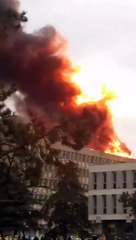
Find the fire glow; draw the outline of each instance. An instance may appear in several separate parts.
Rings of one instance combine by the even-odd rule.
[[[132,157],[131,152],[123,142],[118,137],[114,129],[112,121],[113,113],[113,105],[116,95],[108,89],[115,90],[106,84],[98,84],[98,87],[94,88],[95,80],[90,71],[86,76],[78,69],[74,69],[71,59],[66,55],[66,45],[67,41],[60,35],[54,27],[50,26],[46,26],[33,34],[25,33],[22,28],[18,31],[12,28],[10,24],[7,28],[7,40],[0,39],[0,83],[5,84],[15,83],[19,92],[25,97],[20,100],[24,108],[26,113],[30,112],[30,108],[34,116],[38,115],[48,123],[46,127],[60,126],[62,131],[61,138],[63,144],[68,144],[75,149],[78,150],[88,145],[92,149],[123,156]],[[16,0],[0,0],[0,13],[4,15],[11,9],[14,14],[18,14],[18,5]],[[90,79],[86,78],[90,75]]]
[[[97,86],[97,92],[95,92],[95,96],[93,93],[92,95],[93,89],[92,87],[91,89],[91,81],[84,81],[86,74],[84,74],[81,67],[76,67],[75,74],[73,75],[72,82],[77,84],[78,87],[80,87],[81,92],[75,99],[75,104],[77,104],[77,106],[80,106],[85,104],[89,106],[90,105],[96,104],[101,105],[101,102],[104,102],[106,108],[109,113],[111,119],[112,121],[113,113],[112,107],[113,105],[113,101],[117,100],[118,97],[117,97],[116,93],[108,89],[107,89],[105,84],[100,84],[102,85]],[[124,148],[124,143],[122,143],[119,139],[116,134],[113,134],[112,139],[113,140],[109,142],[109,147],[105,148],[105,151],[103,152],[113,154],[124,157],[132,158],[133,156],[131,152],[127,149],[127,147]]]

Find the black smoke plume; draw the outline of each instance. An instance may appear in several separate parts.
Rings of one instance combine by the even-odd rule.
[[[17,88],[25,97],[23,101],[29,106],[42,109],[42,112],[45,112],[45,118],[47,117],[52,121],[57,122],[61,127],[61,135],[63,143],[70,144],[75,148],[80,148],[86,145],[90,145],[90,148],[97,149],[104,151],[108,149],[114,152],[114,148],[112,144],[115,140],[119,140],[115,133],[112,123],[111,116],[107,107],[105,99],[95,103],[77,105],[74,103],[74,99],[80,92],[79,88],[71,82],[72,75],[74,70],[70,60],[66,54],[66,40],[58,33],[54,27],[50,26],[44,27],[34,34],[28,34],[24,32],[22,28],[16,29],[16,21],[20,21],[20,19],[14,18],[20,16],[20,14],[17,1],[13,0],[0,0],[0,24],[2,29],[3,23],[6,24],[5,30],[7,34],[5,38],[1,38],[0,43],[0,81],[3,83],[10,83],[14,82],[16,84]],[[130,151],[126,148],[125,144],[121,143],[121,150],[130,153]],[[4,18],[10,13],[10,18]]]

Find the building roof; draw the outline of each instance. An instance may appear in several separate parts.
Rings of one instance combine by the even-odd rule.
[[[114,154],[104,153],[100,151],[96,150],[93,150],[88,147],[85,147],[78,151],[75,150],[65,145],[63,145],[59,142],[58,142],[54,144],[53,147],[54,148],[66,151],[72,152],[79,153],[87,155],[105,159],[111,160],[111,162],[132,162],[136,161],[134,158],[130,158],[121,156],[118,156]]]

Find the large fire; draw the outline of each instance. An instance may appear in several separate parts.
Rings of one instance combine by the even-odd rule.
[[[71,61],[66,53],[66,40],[57,32],[55,28],[51,26],[47,26],[32,34],[25,33],[22,28],[18,31],[12,27],[12,23],[6,26],[7,34],[7,39],[0,38],[0,83],[15,83],[19,92],[23,94],[24,98],[20,101],[22,101],[26,114],[30,108],[35,113],[35,117],[39,114],[48,124],[47,128],[51,127],[55,125],[59,130],[59,137],[64,145],[66,144],[78,150],[88,145],[92,149],[124,156],[131,157],[131,152],[127,147],[118,137],[114,129],[112,119],[114,114],[112,105],[116,97],[114,92],[108,90],[110,89],[115,90],[106,84],[97,84],[97,88],[93,87],[96,83],[95,79],[90,72],[86,75],[77,69],[74,71]],[[18,13],[17,0],[0,0],[0,12],[3,17],[11,9],[16,17]],[[115,85],[119,88],[119,82]],[[88,81],[88,77],[90,73],[90,77]],[[2,19],[1,17],[0,22],[1,24]]]
[[[112,111],[113,101],[114,101],[118,98],[116,93],[108,89],[107,89],[105,84],[101,84],[98,86],[97,87],[97,92],[95,92],[95,96],[93,92],[92,94],[93,88],[90,86],[92,85],[91,81],[84,81],[85,77],[84,72],[82,72],[82,68],[78,67],[77,67],[74,76],[73,74],[72,82],[76,83],[78,87],[80,87],[81,92],[75,99],[75,104],[77,104],[77,107],[85,104],[89,106],[89,105],[96,104],[101,105],[101,101],[104,102],[107,109],[112,119],[113,115],[113,109]],[[114,154],[120,156],[129,157],[129,158],[133,157],[132,153],[126,148],[124,147],[124,143],[122,143],[119,139],[116,134],[113,134],[112,139],[112,140],[107,147],[104,152],[107,153]],[[116,106],[115,104],[114,107]],[[92,88],[92,92],[91,90]]]

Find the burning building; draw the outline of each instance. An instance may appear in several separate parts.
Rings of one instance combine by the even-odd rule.
[[[70,160],[77,162],[80,174],[80,180],[87,192],[88,187],[89,167],[90,164],[98,164],[129,161],[127,157],[131,158],[132,154],[124,142],[122,142],[117,135],[112,122],[112,113],[111,102],[115,99],[115,94],[107,89],[106,86],[101,86],[100,94],[96,98],[92,97],[93,89],[93,78],[92,81],[92,86],[86,93],[86,78],[79,80],[80,73],[80,69],[74,66],[71,61],[66,52],[67,41],[59,34],[55,28],[51,26],[47,26],[32,34],[24,32],[22,28],[17,29],[13,28],[14,18],[6,22],[6,36],[0,39],[0,84],[10,84],[15,83],[17,89],[23,96],[20,100],[19,104],[22,104],[25,113],[29,115],[31,111],[37,118],[37,112],[40,118],[45,119],[45,123],[49,129],[57,125],[59,132],[60,147],[57,145],[53,147],[61,150],[60,157],[63,161]],[[16,0],[0,0],[0,26],[2,26],[7,16],[7,12],[11,12],[17,17],[19,13],[19,8]],[[55,189],[56,181],[52,175],[53,169],[48,168],[44,176],[42,185],[47,184],[50,193],[50,188]],[[39,187],[36,196],[38,198],[45,196],[45,188]],[[16,108],[18,109],[18,101]],[[110,153],[115,155],[107,154]],[[122,157],[116,156],[121,155]]]
[[[104,215],[101,211],[103,194],[107,199],[107,204],[111,195],[116,193],[118,189],[118,192],[127,191],[131,185],[132,189],[129,189],[131,193],[134,189],[132,186],[133,184],[134,169],[132,168],[136,166],[135,159],[116,155],[107,153],[103,153],[95,150],[91,150],[87,147],[77,151],[67,146],[60,143],[56,143],[53,147],[54,149],[59,150],[59,159],[64,163],[68,161],[72,161],[77,164],[77,170],[79,173],[79,180],[81,184],[85,191],[86,196],[88,196],[89,215],[89,219],[97,228],[95,233],[100,234],[104,231],[103,226],[102,228],[103,219],[106,220],[106,211]],[[49,196],[49,195],[56,190],[57,185],[57,181],[55,173],[55,167],[51,165],[48,165],[43,175],[40,186],[35,189],[35,196],[41,203],[45,200],[45,196]],[[93,195],[97,195],[98,199],[96,208],[98,212],[94,213],[94,207],[92,201]],[[110,215],[110,211],[107,217],[108,221],[112,218],[118,220],[118,212]],[[123,223],[126,216],[128,220],[129,211],[125,215],[122,213]],[[125,187],[119,190],[117,186],[123,186],[123,181],[126,183]],[[113,181],[113,174],[115,174],[115,184],[114,189],[112,185]],[[116,197],[116,204],[120,206],[121,210],[118,211],[123,211],[121,204],[119,204]],[[124,177],[125,180],[123,180],[123,175],[124,171],[127,172],[127,178]],[[106,208],[110,209],[112,199],[110,199],[110,205],[106,205]],[[44,226],[45,222],[41,221],[41,227]],[[103,223],[107,225],[107,221]],[[110,196],[106,197],[108,193]],[[106,178],[104,177],[106,173]],[[112,226],[112,220],[111,223]]]
[[[0,84],[7,84],[15,83],[17,89],[24,97],[20,99],[20,102],[24,107],[26,113],[30,113],[30,109],[37,117],[37,111],[49,126],[47,127],[60,126],[61,130],[61,142],[77,150],[82,148],[87,145],[92,149],[101,151],[102,152],[113,153],[119,155],[131,156],[131,152],[123,142],[118,137],[114,129],[112,121],[112,113],[110,103],[115,97],[113,93],[102,86],[100,94],[97,98],[92,98],[93,86],[90,89],[89,94],[85,92],[86,83],[86,79],[82,79],[82,82],[78,81],[78,77],[80,73],[79,68],[75,67],[66,53],[66,49],[67,41],[59,34],[55,28],[51,26],[47,26],[32,34],[25,33],[21,27],[19,30],[13,28],[11,23],[15,21],[11,18],[11,22],[7,22],[6,28],[7,36],[0,39]],[[17,17],[19,13],[17,1],[0,0],[0,13],[1,15],[0,22],[2,26],[7,12],[12,11]]]

